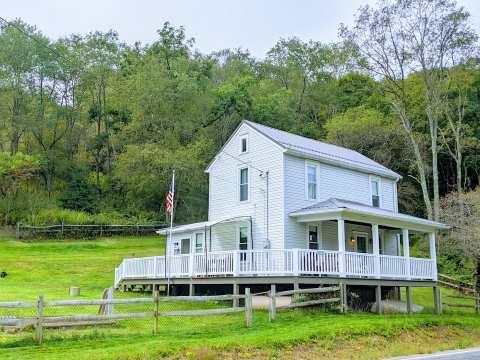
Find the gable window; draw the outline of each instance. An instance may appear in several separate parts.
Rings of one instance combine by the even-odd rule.
[[[204,250],[204,237],[203,233],[196,233],[195,236],[195,252],[198,253],[202,253]]]
[[[316,226],[309,226],[308,238],[309,242],[309,249],[317,250],[318,248],[318,227]]]
[[[248,150],[248,136],[246,135],[244,135],[240,137],[240,153],[246,153]]]
[[[373,207],[380,207],[380,183],[379,179],[375,179],[373,177],[370,181],[371,185],[371,202]]]
[[[247,201],[249,196],[249,192],[248,183],[249,179],[248,172],[248,168],[242,168],[241,170],[240,168],[239,191],[239,197],[240,201]]]
[[[317,167],[313,165],[307,165],[306,169],[307,181],[307,198],[310,200],[316,200],[317,198]]]

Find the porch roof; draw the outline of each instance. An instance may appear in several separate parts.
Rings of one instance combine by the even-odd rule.
[[[300,222],[305,222],[319,220],[331,220],[337,218],[344,218],[354,220],[379,223],[384,225],[397,226],[405,225],[413,229],[449,229],[448,225],[442,223],[421,218],[388,210],[375,207],[351,201],[335,198],[329,199],[292,212],[289,215]]]
[[[207,221],[188,224],[180,225],[176,226],[172,228],[172,233],[179,233],[192,231],[199,230],[203,230],[207,227],[211,227],[211,226],[219,224],[236,223],[250,221],[250,216],[241,216],[239,217],[227,218],[215,221]],[[166,235],[170,233],[170,228],[163,228],[156,231],[156,233],[162,235]]]

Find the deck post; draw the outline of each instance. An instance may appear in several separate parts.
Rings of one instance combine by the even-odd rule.
[[[375,290],[376,300],[376,308],[377,314],[382,314],[383,308],[382,310],[381,297],[381,285],[377,285]]]
[[[430,232],[428,235],[429,240],[430,258],[432,261],[432,277],[435,282],[437,279],[437,273],[436,252],[436,236],[435,232]]]
[[[339,265],[338,263],[339,273],[340,277],[345,277],[345,220],[341,218],[337,220],[338,234],[338,243],[339,259],[338,257]]]
[[[435,314],[437,315],[441,315],[442,311],[441,306],[441,297],[440,288],[436,286],[434,286],[433,289],[434,300]]]
[[[269,321],[274,321],[276,317],[276,285],[272,283],[271,287],[269,299]]]
[[[233,285],[233,295],[239,296],[239,287],[238,283],[234,282]],[[238,297],[234,297],[233,300],[233,307],[239,307],[239,299]]]
[[[405,273],[408,280],[412,279],[411,278],[410,256],[409,241],[409,230],[407,229],[402,229],[402,239],[404,254],[403,253],[405,260]]]
[[[233,253],[233,275],[234,277],[238,277],[239,273],[239,254],[238,250],[235,250]]]
[[[372,240],[373,244],[374,264],[374,270],[375,276],[376,278],[380,278],[381,274],[380,263],[380,254],[379,233],[379,225],[377,224],[372,224]]]
[[[35,334],[36,334],[36,339],[39,345],[41,345],[43,341],[43,326],[44,306],[44,295],[42,294],[38,296],[37,307],[37,314]]]
[[[411,292],[411,288],[412,287],[408,286],[406,288],[406,299],[407,313],[410,314],[412,313],[412,307]]]
[[[189,286],[189,296],[194,296],[195,292],[195,286],[192,281],[191,283],[190,281]]]
[[[245,291],[245,321],[246,327],[250,327],[252,324],[253,313],[252,312],[252,297],[250,292],[250,288],[246,288]]]
[[[298,291],[300,288],[299,281],[297,280],[295,281],[294,281],[293,285],[293,289],[294,291]]]

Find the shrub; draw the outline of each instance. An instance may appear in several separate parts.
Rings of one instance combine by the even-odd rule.
[[[81,211],[53,208],[55,209],[46,209],[42,210],[36,215],[29,218],[28,222],[32,225],[52,225],[64,223],[64,224],[81,225],[108,224],[126,224],[132,222],[117,213],[111,213],[107,214],[103,213],[99,214],[91,214]]]
[[[92,184],[90,184],[86,178],[79,174],[73,176],[63,194],[59,200],[62,206],[67,209],[85,211],[89,213],[93,213],[96,208],[97,196],[95,188]]]

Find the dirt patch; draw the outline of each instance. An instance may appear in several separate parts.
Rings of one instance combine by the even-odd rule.
[[[252,296],[252,304],[254,309],[268,309],[269,307],[269,297],[267,296]],[[280,307],[281,306],[289,305],[291,302],[291,297],[287,296],[279,296],[277,297],[276,298],[276,306]]]

